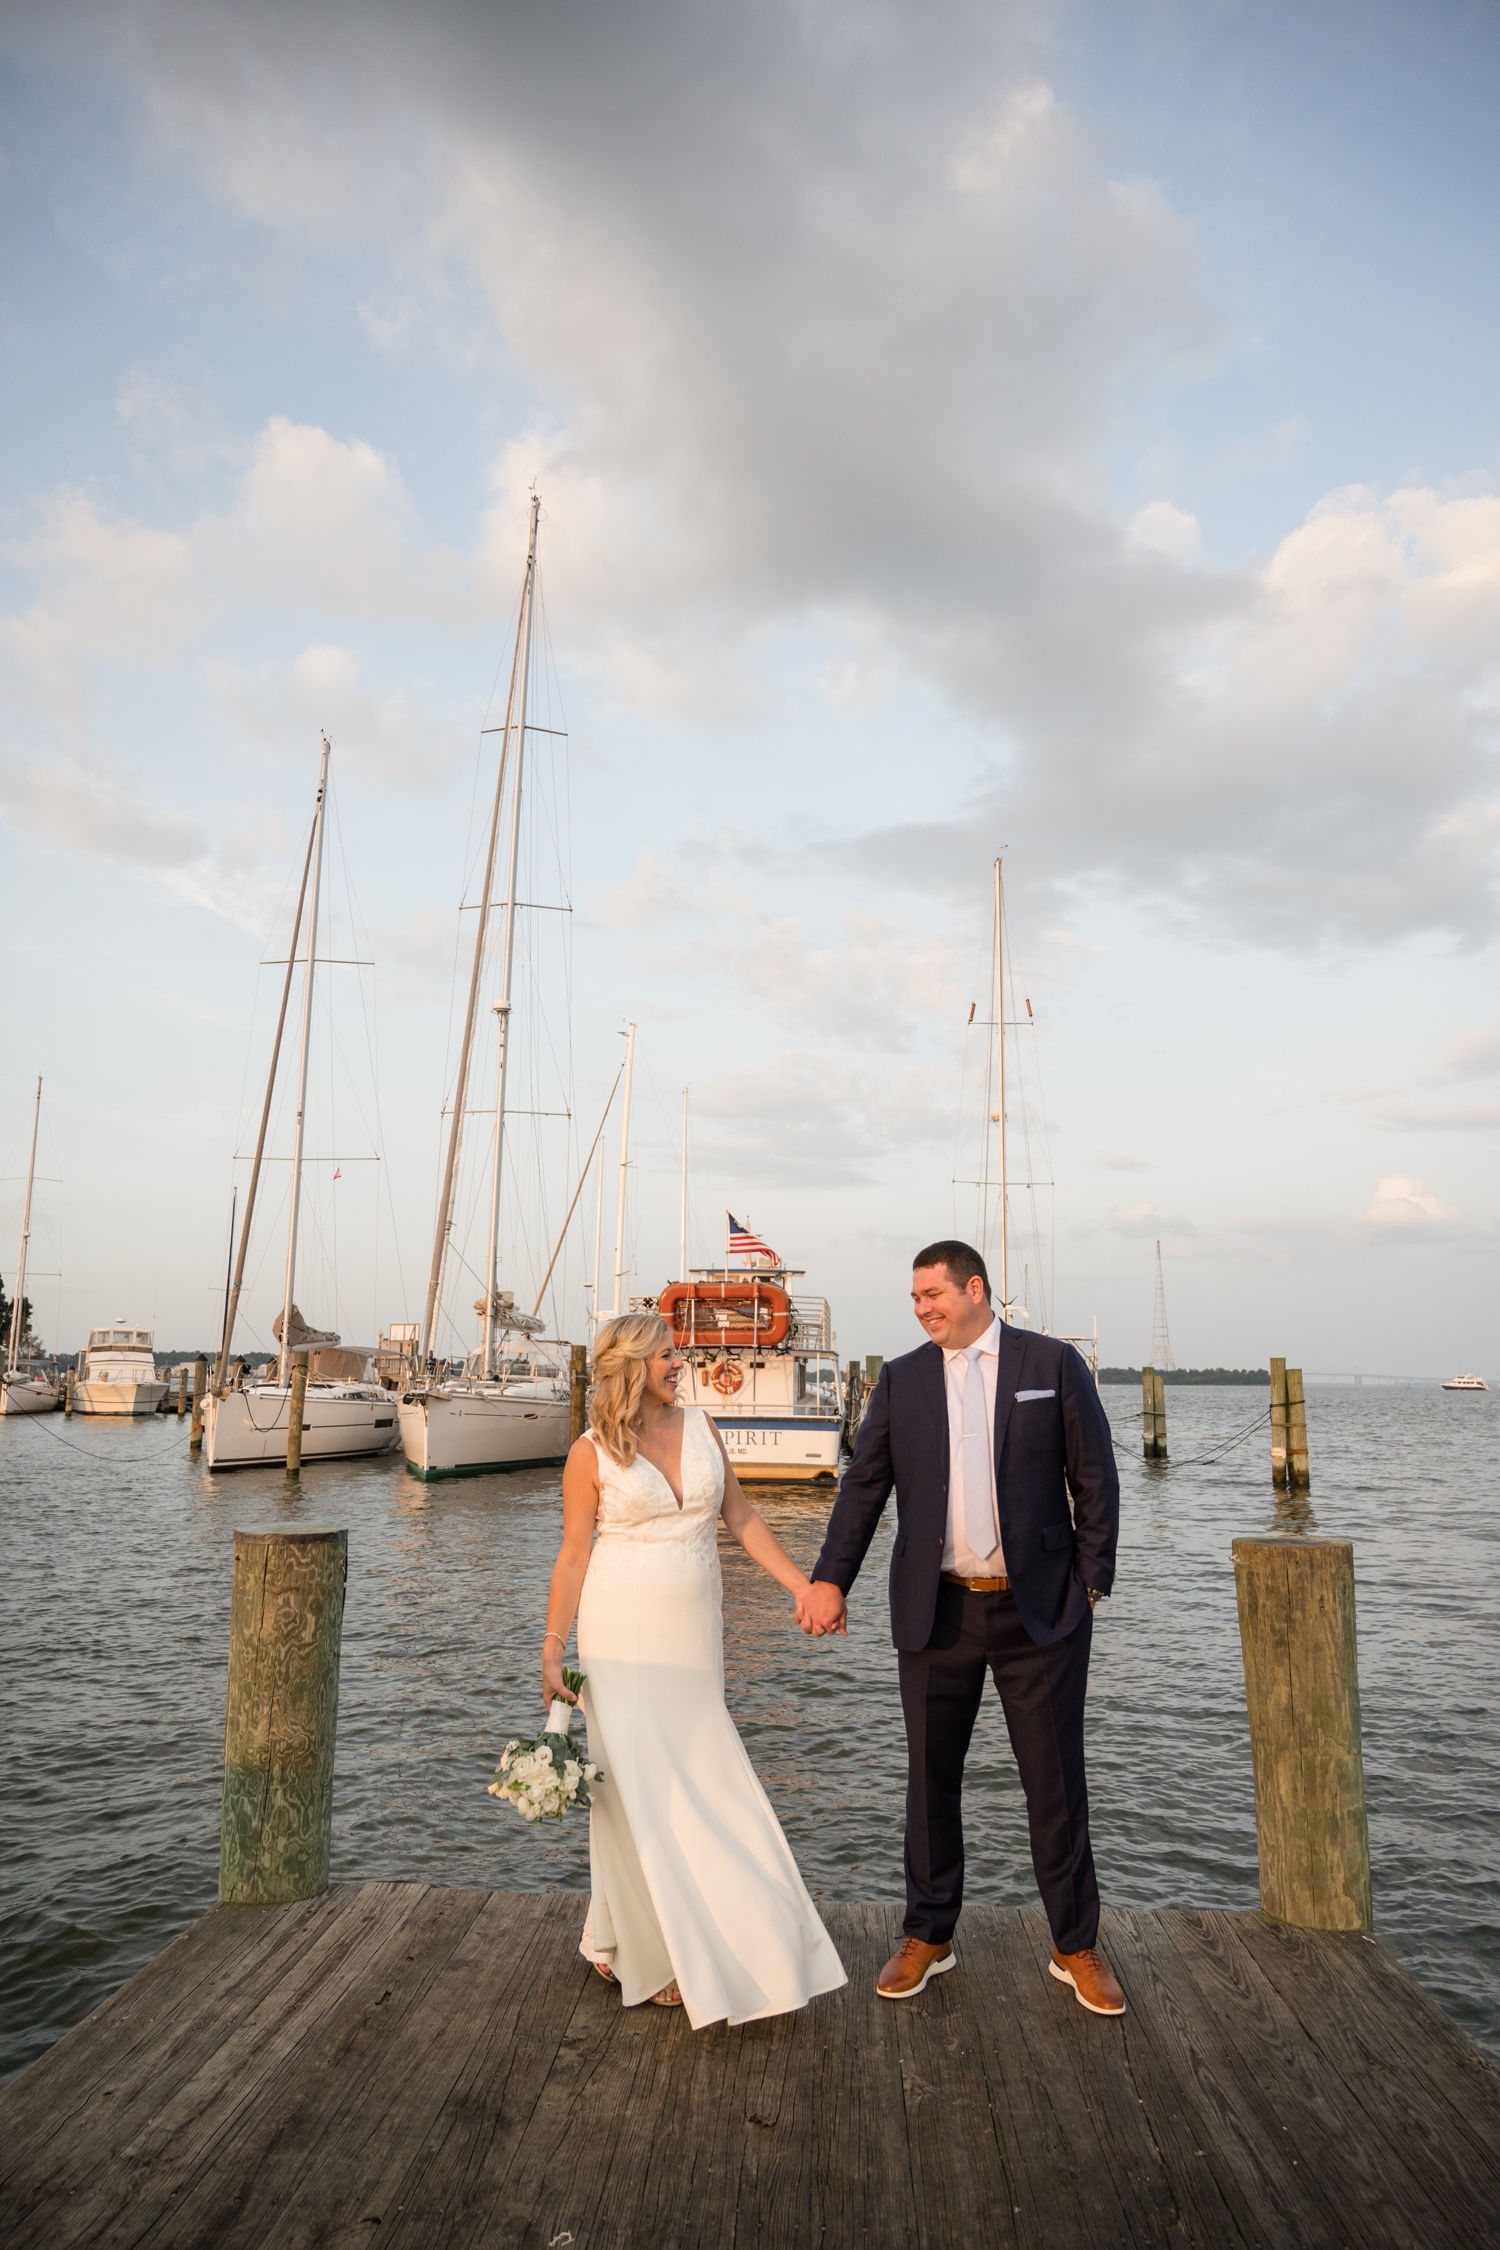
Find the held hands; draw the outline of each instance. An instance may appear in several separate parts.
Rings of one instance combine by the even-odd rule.
[[[559,1698],[570,1704],[576,1704],[578,1698],[564,1685],[563,1672],[565,1645],[557,1634],[549,1634],[544,1644],[542,1675],[544,1699],[549,1709],[552,1701]]]
[[[844,1595],[836,1585],[826,1581],[818,1581],[809,1585],[796,1599],[796,1618],[803,1632],[813,1638],[835,1633],[847,1634],[847,1608]]]

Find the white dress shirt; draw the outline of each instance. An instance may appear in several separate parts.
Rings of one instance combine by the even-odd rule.
[[[994,1434],[1001,1324],[996,1316],[987,1332],[977,1340],[978,1363],[985,1388],[989,1463],[987,1498],[994,1530],[993,1549],[984,1556],[975,1556],[968,1543],[966,1528],[966,1497],[963,1481],[963,1410],[968,1361],[966,1348],[944,1351],[950,1454],[950,1473],[947,1520],[941,1568],[964,1577],[994,1577],[1007,1575],[1001,1543],[995,1487]]]

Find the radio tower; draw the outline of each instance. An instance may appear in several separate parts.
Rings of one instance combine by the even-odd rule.
[[[1156,1267],[1152,1349],[1152,1365],[1159,1370],[1175,1370],[1176,1363],[1172,1355],[1166,1309],[1160,1242],[1156,1241]]]

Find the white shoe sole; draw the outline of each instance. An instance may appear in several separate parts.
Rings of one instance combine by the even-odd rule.
[[[950,1949],[947,1955],[936,1958],[929,1964],[920,1981],[905,1991],[887,1991],[877,1983],[877,1995],[889,2001],[899,2001],[915,1997],[923,1991],[933,1976],[951,1969],[956,1965],[956,1954]]]
[[[1072,1989],[1079,2004],[1090,2012],[1111,2019],[1119,2017],[1127,2011],[1124,2003],[1118,2008],[1101,2008],[1084,1997],[1071,1973],[1059,1967],[1055,1961],[1049,1961],[1048,1966],[1051,1975]]]

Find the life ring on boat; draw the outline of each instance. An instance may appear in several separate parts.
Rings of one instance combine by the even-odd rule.
[[[710,1378],[713,1386],[721,1396],[732,1396],[742,1388],[744,1379],[742,1371],[734,1361],[723,1361],[713,1367]]]
[[[691,1348],[763,1350],[780,1346],[790,1334],[792,1310],[789,1294],[777,1284],[752,1273],[710,1282],[676,1282],[661,1291],[656,1309],[672,1328],[675,1348]]]

